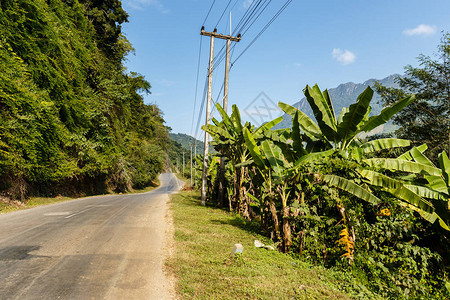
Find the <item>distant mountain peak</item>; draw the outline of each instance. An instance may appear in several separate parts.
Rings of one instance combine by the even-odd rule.
[[[362,83],[349,82],[340,84],[337,87],[328,89],[335,111],[336,116],[338,116],[343,107],[348,107],[355,102],[358,96],[369,86],[373,88],[376,81],[387,87],[397,87],[395,79],[401,75],[393,74],[381,79],[369,79]],[[298,102],[292,105],[306,114],[314,120],[314,115],[305,97]],[[371,104],[372,110],[370,115],[375,115],[381,113],[382,106],[380,103],[381,97],[375,91]],[[283,121],[274,127],[275,129],[284,128],[289,128],[291,125],[291,117],[286,114],[283,117]]]

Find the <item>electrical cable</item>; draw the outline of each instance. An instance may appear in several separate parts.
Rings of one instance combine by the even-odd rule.
[[[221,18],[220,16],[219,20],[215,26],[216,29],[218,25],[222,19],[228,7],[232,1],[233,0],[229,0],[228,4],[227,5],[222,13]]]
[[[196,128],[195,134],[196,136],[198,132],[200,127],[201,119],[203,112],[204,106],[206,102],[206,98],[208,82],[207,78],[206,77],[204,88],[202,100],[201,107],[199,111],[199,115],[198,116]]]
[[[249,14],[253,11],[254,7],[257,3],[259,4],[262,0],[257,1],[252,1],[252,2],[247,9],[247,10],[243,16],[238,23],[233,32],[233,35],[236,35],[240,30],[242,24],[246,22],[247,19]]]
[[[198,92],[198,85],[200,68],[200,64],[202,48],[202,36],[200,36],[200,40],[199,51],[197,69],[196,80],[196,84],[194,102],[193,113],[192,117],[191,130],[191,137],[193,133],[194,120],[195,118],[195,113],[197,100]]]
[[[207,20],[214,5],[216,0],[214,0],[213,3],[212,3],[210,8],[203,22],[203,25],[201,26],[204,26]]]
[[[273,0],[269,0],[267,3],[262,9],[256,17],[244,32],[241,33],[241,36],[244,36],[247,32],[253,25],[258,19],[268,6],[272,1]]]
[[[278,17],[286,8],[292,1],[293,0],[287,0],[285,3],[275,15],[264,27],[258,34],[250,43],[239,55],[232,63],[231,65],[233,65],[235,64],[237,60],[239,60],[242,56],[256,41],[269,27]]]
[[[241,24],[246,22],[247,21],[246,19],[251,13],[254,8],[252,7],[254,6],[258,3],[262,1],[263,0],[258,0],[260,1],[253,1],[247,9],[246,13],[244,14],[238,23],[235,29],[232,33],[232,35],[235,35],[237,31],[237,30]],[[225,50],[224,52],[225,46],[225,44],[219,51],[217,55],[219,63],[222,61],[224,56],[225,56]],[[233,9],[236,4],[237,4],[238,0],[237,0],[233,6]],[[218,63],[215,63],[216,66]],[[215,68],[214,66],[213,69]]]
[[[252,10],[250,14],[246,19],[245,21],[241,26],[238,31],[238,33],[242,33],[242,32],[247,24],[248,24],[258,10],[259,10],[260,4],[262,4],[262,0],[259,0],[257,4]],[[264,0],[265,3],[268,0]]]
[[[233,32],[233,36],[238,32],[244,34],[252,27],[268,6],[272,0],[260,0],[256,1],[253,1],[250,5]],[[239,55],[230,65],[230,70],[234,65],[243,55],[249,49],[280,15],[293,0],[287,0],[283,6],[278,11]],[[215,62],[213,66],[212,70],[213,72],[226,56],[226,50],[224,54],[223,50],[226,46],[223,46],[215,58]],[[207,87],[207,81],[206,79],[202,104],[199,114],[195,136],[197,137],[200,124],[201,115],[204,107]],[[215,101],[213,99],[213,108],[211,114],[211,119],[215,109],[215,105],[218,101],[224,87],[224,83]],[[216,25],[217,26],[220,22],[226,10],[231,2],[230,0]],[[231,46],[231,57],[233,57],[235,49],[236,43]],[[237,0],[233,6],[236,6]],[[209,73],[208,69],[207,73]]]

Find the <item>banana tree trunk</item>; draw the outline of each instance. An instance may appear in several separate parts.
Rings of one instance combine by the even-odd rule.
[[[234,176],[233,175],[234,191],[233,196],[234,199],[235,200],[230,202],[230,211],[233,211],[238,212],[239,194],[239,189],[240,191],[239,184],[240,177],[239,173],[239,169],[235,169]]]
[[[290,212],[290,208],[286,206],[284,206],[283,209],[283,237],[284,251],[286,254],[289,250],[289,249],[292,244],[291,233],[291,229],[289,221]]]
[[[353,227],[348,223],[348,218],[345,212],[345,207],[342,205],[338,205],[338,209],[344,223],[344,225],[347,229],[348,234],[347,241],[342,245],[345,247],[346,253],[344,254],[348,259],[348,263],[351,264],[353,263],[353,258],[355,239],[355,235]]]
[[[273,226],[274,224],[274,229],[271,235],[273,236],[270,238],[277,240],[277,241],[281,239],[280,229],[278,217],[276,209],[275,203],[271,197],[269,204],[270,206],[270,211],[272,216]]]

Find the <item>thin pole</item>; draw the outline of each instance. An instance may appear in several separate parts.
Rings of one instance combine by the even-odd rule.
[[[195,138],[194,145],[194,159],[195,157],[194,166],[194,179],[196,178],[197,164],[197,159],[196,161],[197,153],[197,148],[196,141],[197,141]],[[196,185],[195,179],[194,181],[194,185]]]
[[[227,38],[226,45],[226,53],[225,72],[224,91],[223,104],[223,108],[225,112],[227,112],[228,98],[229,79],[230,51],[231,40]],[[224,196],[225,174],[225,157],[222,156],[220,162],[219,182],[218,201],[219,206],[222,207],[224,206]],[[231,22],[231,11],[230,13],[230,24]],[[230,29],[231,32],[231,26]]]
[[[184,178],[185,174],[185,153],[183,150],[183,162],[182,175]]]
[[[210,54],[209,64],[208,81],[207,103],[206,112],[206,120],[205,124],[208,125],[209,123],[210,117],[212,93],[212,75],[213,69],[214,47],[214,35],[211,35]],[[202,182],[201,193],[201,204],[206,206],[206,195],[207,173],[207,165],[209,142],[209,133],[205,131],[204,149],[203,164]],[[216,29],[213,31],[216,32]]]
[[[193,147],[191,143],[190,152],[190,174],[191,182],[191,186],[193,186],[193,165],[192,161],[193,157]]]

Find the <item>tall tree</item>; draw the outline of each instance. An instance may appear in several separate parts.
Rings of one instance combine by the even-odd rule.
[[[110,59],[121,60],[123,57],[120,40],[121,40],[121,24],[128,21],[128,15],[123,8],[120,0],[79,0],[79,3],[83,4],[85,8],[87,17],[92,23],[96,31],[96,39],[98,42],[98,46]]]
[[[414,67],[410,65],[405,67],[405,75],[396,79],[396,81],[401,88],[388,88],[378,84],[376,86],[377,91],[382,97],[382,101],[384,105],[389,105],[408,94],[413,93],[416,95],[416,100],[402,111],[393,117],[394,124],[401,126],[396,132],[397,136],[401,138],[407,138],[411,140],[416,144],[426,143],[429,147],[428,154],[436,164],[438,161],[438,154],[445,150],[450,152],[450,40],[450,33],[443,33],[436,57],[435,59],[428,56],[422,55],[418,56],[419,67]]]

